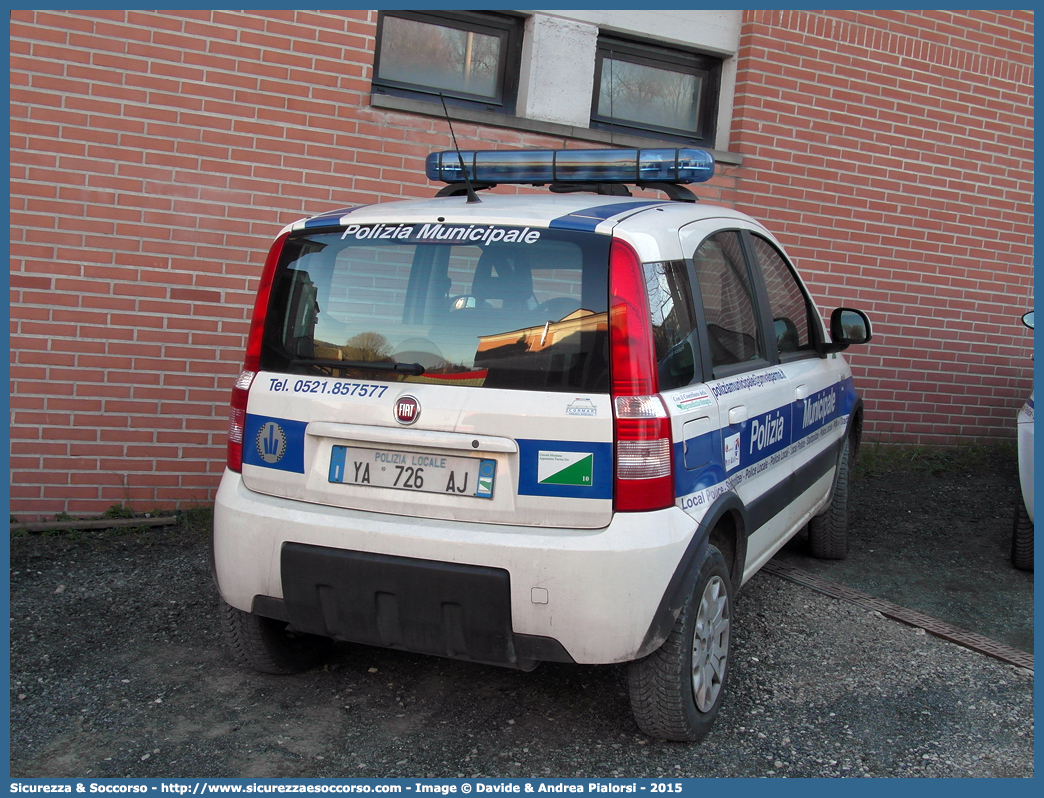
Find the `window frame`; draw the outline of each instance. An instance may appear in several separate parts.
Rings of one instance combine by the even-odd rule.
[[[597,42],[590,128],[678,142],[714,149],[715,145],[718,109],[721,84],[722,59],[692,50],[670,47],[652,42],[610,35],[600,35]],[[706,77],[701,93],[701,100],[697,112],[697,131],[692,131],[638,123],[598,114],[604,60],[610,57],[617,60],[678,72],[683,72]]]
[[[523,35],[523,18],[501,13],[462,11],[378,11],[371,94],[387,95],[438,102],[440,90],[447,104],[512,115],[515,113],[519,81]],[[502,51],[497,77],[497,93],[494,98],[454,91],[441,90],[433,86],[379,78],[384,24],[388,16],[493,36],[501,40]]]

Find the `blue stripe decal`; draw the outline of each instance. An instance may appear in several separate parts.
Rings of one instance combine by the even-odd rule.
[[[340,219],[344,216],[364,206],[356,206],[325,212],[320,215],[306,219],[302,228],[307,229],[336,226],[340,223]]]
[[[683,497],[722,483],[738,473],[750,478],[758,474],[746,472],[753,466],[759,466],[758,472],[769,468],[813,442],[819,431],[850,414],[857,398],[852,379],[848,378],[811,395],[754,417],[744,422],[708,432],[674,445],[676,496]],[[683,467],[686,462],[708,464],[692,470]],[[733,453],[731,458],[726,453],[726,447]],[[793,452],[788,452],[791,446],[797,446]]]
[[[613,216],[641,208],[668,204],[661,201],[649,200],[639,200],[641,201],[628,202],[598,206],[574,212],[551,221],[547,227],[554,229],[560,229],[589,232],[593,232],[600,223]]]
[[[296,473],[304,474],[304,442],[306,422],[257,415],[247,414],[245,422],[243,449],[243,463],[251,465]]]
[[[519,451],[519,495],[595,499],[612,499],[613,447],[611,443],[518,439]],[[589,454],[593,456],[590,472],[590,482],[585,482],[580,478],[575,480],[576,484],[555,484],[549,474],[555,471],[555,459],[561,460],[564,466],[568,461],[574,461],[582,469],[582,458],[576,458],[576,454]]]

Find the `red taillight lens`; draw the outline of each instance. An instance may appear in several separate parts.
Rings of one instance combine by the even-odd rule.
[[[666,508],[674,504],[672,440],[670,418],[658,392],[658,380],[651,326],[640,259],[629,245],[618,239],[613,241],[610,253],[610,335],[611,389],[614,405],[615,433],[614,507],[618,511],[642,511]]]
[[[241,473],[246,413],[249,390],[256,373],[260,367],[260,358],[265,322],[275,273],[288,233],[276,239],[268,254],[259,285],[249,332],[243,369],[233,388],[230,402],[227,445],[227,468]]]
[[[652,395],[658,393],[656,365],[651,332],[651,325],[643,279],[643,272],[638,255],[629,245],[618,239],[614,239],[610,253],[610,310],[611,392],[613,396]]]
[[[247,348],[243,368],[247,371],[258,371],[260,366],[260,357],[265,323],[275,272],[286,240],[289,233],[285,233],[275,240],[269,252],[262,274],[255,302],[247,343]]]

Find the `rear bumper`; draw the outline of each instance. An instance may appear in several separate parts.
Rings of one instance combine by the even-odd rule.
[[[609,526],[598,530],[535,528],[411,518],[309,504],[255,493],[246,489],[240,475],[226,470],[217,495],[214,525],[215,577],[224,600],[241,610],[253,611],[257,596],[283,600],[286,595],[283,576],[284,548],[312,547],[432,562],[433,569],[446,570],[443,565],[467,565],[506,572],[506,605],[513,634],[555,639],[577,663],[602,664],[635,659],[680,561],[696,530],[696,523],[677,507],[648,513],[617,513]]]

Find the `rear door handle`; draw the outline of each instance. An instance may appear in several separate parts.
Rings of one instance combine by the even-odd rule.
[[[730,408],[728,415],[728,421],[729,425],[738,425],[748,420],[748,412],[746,406],[741,405],[736,407]]]
[[[806,384],[801,384],[796,387],[795,392],[795,399],[798,401],[804,400],[808,395],[808,390]]]

